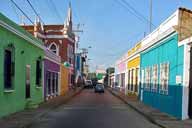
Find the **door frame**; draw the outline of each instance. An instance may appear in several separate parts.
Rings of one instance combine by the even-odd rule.
[[[31,75],[31,65],[26,65],[25,68],[25,98],[27,99],[31,98],[31,81],[30,83]],[[27,69],[29,69],[29,85],[26,84],[28,84],[27,81]],[[29,86],[29,88],[26,87]],[[29,93],[29,97],[28,94],[27,93]],[[28,89],[30,90],[27,90]]]
[[[189,101],[188,112],[189,118],[192,118],[192,45],[190,48],[190,66],[189,79]]]

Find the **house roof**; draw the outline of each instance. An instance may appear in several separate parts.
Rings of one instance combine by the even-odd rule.
[[[24,39],[31,43],[31,44],[36,46],[42,49],[44,49],[43,42],[36,38],[28,32],[23,28],[14,22],[12,21],[1,13],[0,14],[0,26],[1,26],[10,31],[14,33]]]

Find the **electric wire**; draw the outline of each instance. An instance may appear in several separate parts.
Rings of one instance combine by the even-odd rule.
[[[41,20],[43,24],[45,24],[42,19],[37,12],[29,0],[27,0],[28,3],[32,9],[35,13],[37,17]]]
[[[21,11],[26,18],[34,25],[33,21],[29,18],[27,14],[17,5],[17,2],[16,4],[14,0],[10,0],[16,7],[17,9]]]
[[[150,23],[153,27],[157,27],[155,25],[144,16],[139,12],[131,5],[125,0],[121,0],[126,6],[127,4],[127,8],[128,7],[132,10],[140,17],[148,23]]]
[[[60,20],[63,22],[63,20],[57,9],[55,4],[52,0],[48,0],[51,4],[53,7],[54,11],[56,15],[59,19]]]

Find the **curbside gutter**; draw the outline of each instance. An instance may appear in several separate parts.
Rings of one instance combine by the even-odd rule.
[[[112,89],[108,88],[107,89],[111,94],[119,99],[129,106],[131,108],[140,114],[144,117],[150,122],[162,128],[169,128],[159,123],[153,118],[149,115],[145,113],[139,109],[137,108],[126,100],[121,96],[115,93]]]

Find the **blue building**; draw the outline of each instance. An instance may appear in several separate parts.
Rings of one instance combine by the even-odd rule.
[[[190,72],[190,52],[191,48],[190,44],[192,43],[192,11],[188,10],[184,8],[180,8],[165,21],[155,30],[141,41],[142,47],[140,53],[141,60],[140,63],[140,83],[141,81],[140,88],[140,100],[146,104],[158,109],[163,112],[167,113],[179,119],[186,119],[192,116],[192,90],[192,84],[190,74],[192,75]]]
[[[75,82],[77,84],[81,84],[83,81],[83,69],[82,71],[83,67],[83,58],[81,54],[82,53],[76,53],[75,58],[75,73],[76,71]]]

